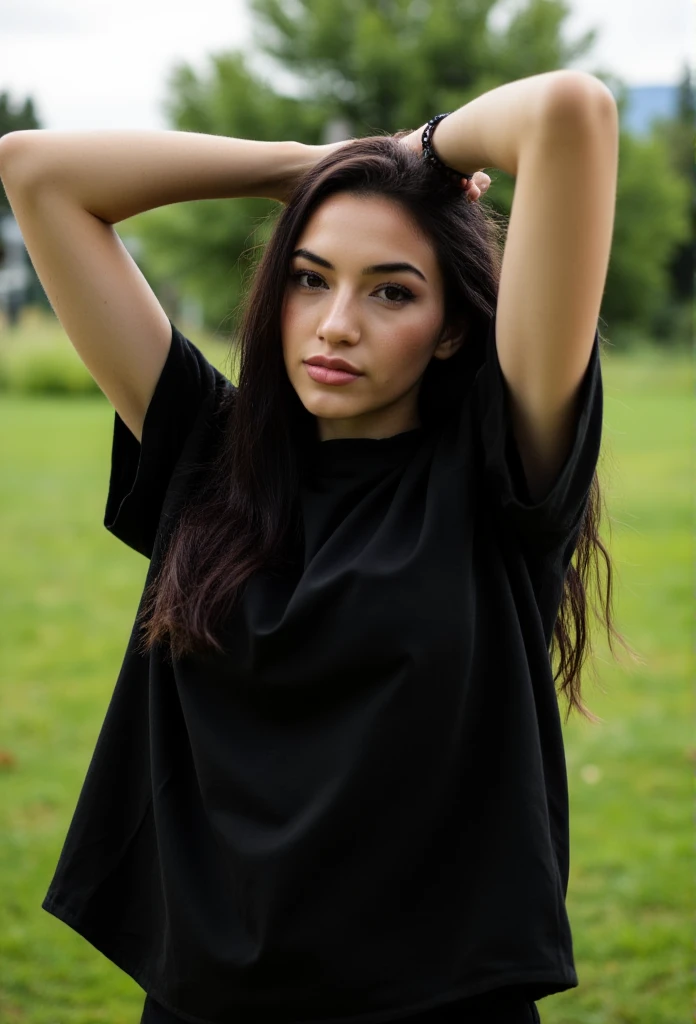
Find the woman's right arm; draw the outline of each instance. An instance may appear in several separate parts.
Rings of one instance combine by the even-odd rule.
[[[172,329],[167,315],[112,225],[149,209],[190,200],[252,196],[283,199],[291,182],[317,159],[316,148],[291,141],[269,142],[174,131],[134,131],[102,130],[83,132],[29,130],[9,133],[0,140],[0,176],[35,270],[55,313],[87,369],[124,422],[140,442],[146,412],[170,349]]]

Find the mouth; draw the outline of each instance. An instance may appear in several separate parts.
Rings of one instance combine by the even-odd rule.
[[[344,370],[339,370],[315,364],[305,363],[305,366],[310,377],[315,381],[319,383],[331,385],[344,385],[352,382],[360,378],[363,374],[352,373]]]

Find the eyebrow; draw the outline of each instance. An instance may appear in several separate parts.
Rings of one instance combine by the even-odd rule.
[[[390,262],[366,266],[362,271],[362,275],[368,275],[380,273],[390,273],[402,271],[413,273],[427,283],[427,280],[421,271],[409,263],[405,262]],[[292,253],[292,257],[301,256],[306,259],[330,270],[334,270],[336,268],[328,261],[307,249],[301,248]]]

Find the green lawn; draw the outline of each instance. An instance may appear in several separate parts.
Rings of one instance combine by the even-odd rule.
[[[565,728],[572,807],[572,856],[568,902],[581,987],[539,1003],[543,1024],[677,1024],[693,1016],[693,782],[694,755],[692,674],[693,556],[692,358],[646,353],[627,357],[614,353],[603,357],[605,392],[604,454],[599,470],[613,524],[602,528],[615,562],[615,624],[647,661],[635,667],[620,648],[616,664],[598,627],[593,624],[600,689],[586,669],[584,699],[604,721],[596,727],[574,716]],[[108,479],[113,411],[101,395],[75,399],[28,397],[0,394],[0,546],[2,621],[0,692],[0,1017],[2,1024],[137,1024],[144,995],[139,987],[79,936],[41,908],[118,672],[148,563],[108,534],[102,526]]]

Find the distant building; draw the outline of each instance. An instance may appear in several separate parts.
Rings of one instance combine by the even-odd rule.
[[[19,227],[13,214],[0,215],[0,311],[4,314],[9,325],[16,325],[24,306],[42,305],[50,312],[52,308],[29,257]],[[186,325],[200,328],[203,323],[203,307],[198,299],[180,294],[179,289],[172,283],[165,281],[158,286],[157,295],[167,314],[173,319],[182,318]],[[142,242],[135,236],[128,236],[121,239],[125,247],[137,264],[142,253]]]
[[[0,308],[5,315],[9,324],[14,326],[17,322],[22,308],[27,303],[32,274],[28,255],[17,223],[12,213],[0,217]]]

